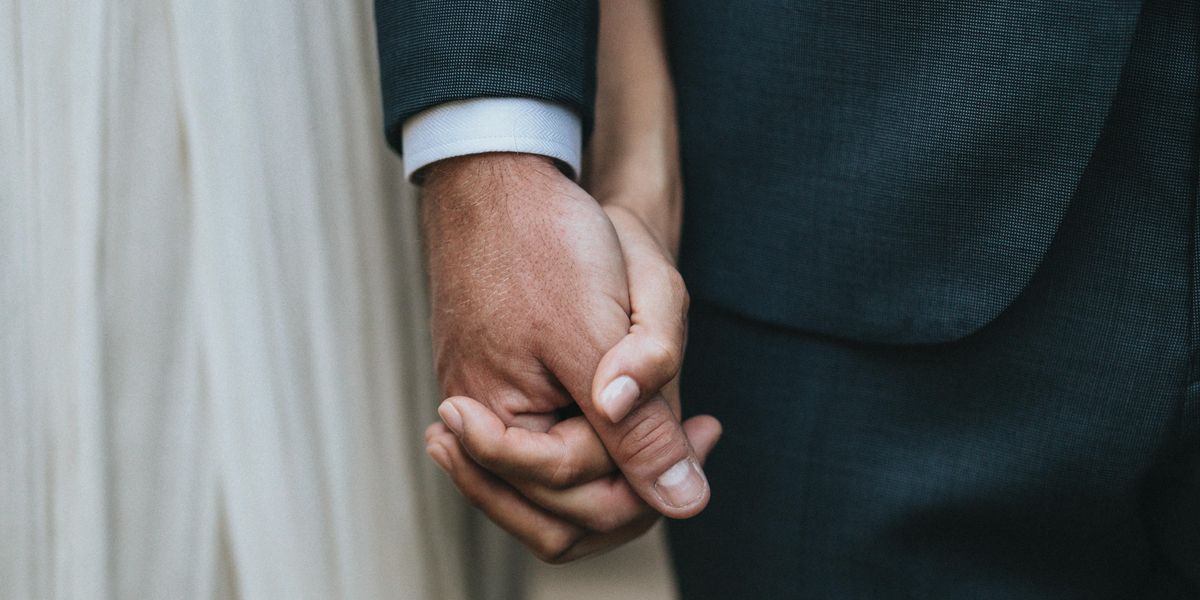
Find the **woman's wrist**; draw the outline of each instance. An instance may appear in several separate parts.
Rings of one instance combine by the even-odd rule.
[[[631,168],[599,185],[591,192],[601,205],[620,207],[640,219],[655,238],[671,256],[677,256],[682,218],[682,185],[676,172],[653,171],[645,168],[635,169]]]

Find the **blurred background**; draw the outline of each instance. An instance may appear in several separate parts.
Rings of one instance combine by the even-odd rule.
[[[84,3],[61,0],[0,0],[0,598],[670,598],[673,592],[659,530],[622,550],[574,566],[552,567],[538,564],[463,504],[423,452],[422,433],[440,400],[430,365],[425,285],[416,220],[417,196],[382,137],[371,2],[132,0]]]
[[[556,600],[566,598],[577,598],[591,600],[671,600],[677,596],[662,538],[662,524],[642,538],[609,553],[574,564],[562,566],[551,566],[532,559],[528,559],[529,571],[526,596],[532,600]]]

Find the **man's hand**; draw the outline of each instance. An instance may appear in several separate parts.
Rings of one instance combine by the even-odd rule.
[[[474,459],[516,486],[539,484],[550,490],[604,476],[612,467],[594,451],[597,438],[625,476],[632,491],[657,512],[679,518],[695,515],[707,503],[709,492],[698,459],[667,400],[652,386],[626,393],[621,410],[629,413],[614,423],[593,401],[593,384],[601,358],[631,332],[630,274],[613,222],[592,198],[554,168],[549,160],[530,155],[486,154],[443,161],[427,175],[423,209],[431,275],[435,355],[444,391],[453,396],[439,411]],[[433,442],[429,452],[459,480],[464,472],[452,449]],[[504,448],[529,446],[536,449],[515,464],[503,464]],[[557,421],[554,411],[576,403],[586,417]],[[715,442],[717,425],[710,419],[699,421],[707,443]],[[681,329],[677,351],[658,355],[677,367],[682,345]],[[668,366],[658,380],[648,378],[643,385],[663,384],[675,374]],[[515,525],[493,510],[488,514],[522,538]],[[496,418],[484,429],[475,427],[488,412]],[[624,363],[610,360],[610,372]],[[488,432],[501,434],[492,440],[481,435]],[[683,325],[678,311],[670,320]]]
[[[715,418],[699,416],[678,427],[679,396],[675,381],[683,356],[687,294],[673,258],[680,234],[682,201],[674,96],[668,72],[660,4],[633,0],[602,0],[594,129],[585,162],[587,187],[603,201],[603,214],[590,197],[543,161],[539,175],[524,182],[491,178],[492,172],[475,171],[482,203],[503,195],[507,227],[519,227],[531,257],[551,256],[535,266],[546,276],[524,299],[532,306],[547,301],[559,319],[538,335],[537,360],[561,386],[559,395],[509,394],[509,405],[499,407],[467,397],[449,398],[440,411],[453,433],[440,423],[427,430],[428,451],[472,502],[549,561],[565,561],[606,549],[642,533],[661,513],[678,518],[696,514],[707,504],[709,491],[699,466],[722,432]],[[566,395],[576,399],[585,414],[551,425],[541,406],[529,406],[529,398],[548,399],[551,407],[567,401]],[[488,363],[489,379],[519,363]],[[512,282],[502,282],[492,290],[506,296]],[[502,264],[513,265],[512,248],[506,248]],[[453,198],[471,185],[456,192],[439,191],[436,197]],[[510,426],[517,422],[547,433],[537,433]],[[614,476],[610,454],[626,477]],[[520,330],[504,344],[527,339]],[[439,301],[438,273],[434,273],[435,304]],[[470,353],[469,339],[460,346]]]
[[[426,438],[429,454],[447,471],[467,498],[546,560],[561,563],[610,548],[643,533],[660,516],[636,494],[628,481],[617,472],[600,438],[582,416],[560,421],[543,434],[507,424],[496,411],[467,396],[449,398],[440,410],[446,423],[429,427]],[[621,421],[629,411],[656,410],[664,399],[678,415],[679,399],[674,380],[682,356],[687,296],[669,253],[633,212],[613,202],[604,210],[618,236],[631,313],[622,325],[627,328],[623,338],[604,354],[592,378],[592,398],[609,421]],[[720,435],[720,426],[713,418],[701,416],[684,423],[684,432],[695,448],[696,458],[702,462]],[[541,413],[513,416],[529,425],[540,425]],[[604,393],[615,385],[623,394]]]

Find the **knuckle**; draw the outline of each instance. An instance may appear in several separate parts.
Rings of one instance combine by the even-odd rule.
[[[686,283],[679,271],[672,269],[672,275],[669,279],[673,297],[677,298],[680,305],[681,329],[686,327],[687,314],[690,308],[691,300],[690,293],[687,288]]]
[[[682,354],[679,347],[674,342],[656,337],[651,338],[645,349],[646,354],[645,358],[648,364],[657,365],[659,369],[667,373],[672,377],[679,369]]]
[[[672,266],[665,266],[663,270],[662,278],[667,289],[669,297],[686,307],[690,301],[690,295],[687,289],[686,283],[682,275],[677,269]]]
[[[486,496],[479,491],[472,487],[458,484],[459,490],[461,494],[469,505],[476,509],[483,510],[486,505]]]
[[[562,489],[576,485],[581,477],[582,470],[577,461],[568,455],[559,459],[552,469],[545,483],[552,488],[557,489]]]
[[[562,565],[567,564],[572,561],[567,554],[568,551],[564,550],[563,552],[551,555],[539,555],[535,553],[536,556],[543,562],[550,565]]]
[[[465,435],[463,441],[471,456],[478,464],[490,470],[495,470],[495,467],[502,461],[503,457],[502,449],[497,444],[485,443],[477,436]]]
[[[677,298],[685,302],[689,300],[689,295],[684,278],[678,270],[674,268],[669,268],[665,278],[672,297]]]
[[[635,475],[654,475],[653,470],[667,463],[673,464],[687,454],[686,444],[682,438],[678,426],[668,411],[655,411],[645,415],[623,435],[617,447],[617,458],[622,464],[623,469]]]
[[[562,564],[567,562],[566,555],[577,541],[576,536],[567,531],[557,528],[549,528],[537,534],[528,545],[533,554],[541,561],[551,564]]]
[[[626,519],[621,518],[615,511],[603,510],[596,514],[588,515],[584,521],[584,525],[591,530],[600,533],[610,533],[617,530],[626,523]]]

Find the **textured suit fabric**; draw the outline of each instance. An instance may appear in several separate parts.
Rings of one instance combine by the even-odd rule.
[[[667,1],[667,36],[678,97],[686,205],[681,268],[696,302],[683,378],[685,411],[713,413],[725,422],[725,436],[706,468],[715,494],[705,514],[670,527],[682,590],[687,598],[1193,598],[1200,594],[1200,389],[1197,276],[1197,9],[1195,0],[995,2],[688,1]],[[470,26],[428,25],[463,39],[405,45],[411,59],[383,39],[405,25],[381,11],[380,31],[389,122],[438,95],[438,85],[400,76],[388,63],[436,64],[436,46],[472,44]],[[563,86],[564,70],[516,70],[512,79],[540,98]],[[559,32],[532,29],[506,37],[506,56],[529,52]],[[504,93],[505,69],[493,64],[479,79],[486,95]],[[424,19],[480,20],[422,3]],[[565,100],[586,117],[590,98]]]
[[[998,314],[1024,286],[1048,245],[1098,136],[1128,49],[1140,1],[951,2],[937,1],[873,2],[713,2],[681,0],[667,3],[666,23],[678,97],[688,225],[681,252],[693,295],[765,320],[835,335],[882,342],[935,342],[963,337]]]
[[[706,466],[714,497],[704,514],[668,528],[685,599],[767,598],[1010,598],[1015,599],[1200,598],[1200,372],[1197,368],[1197,147],[1197,5],[1191,0],[1148,0],[1106,125],[1051,245],[1027,286],[997,318],[962,340],[922,346],[884,345],[797,331],[700,300],[692,313],[682,389],[685,412],[714,414],[727,432]]]
[[[595,0],[552,1],[548,0],[375,0],[375,13],[386,136],[393,148],[402,153],[401,126],[404,120],[417,112],[448,101],[480,97],[528,97],[559,102],[577,111],[588,129],[594,104],[597,9]]]

